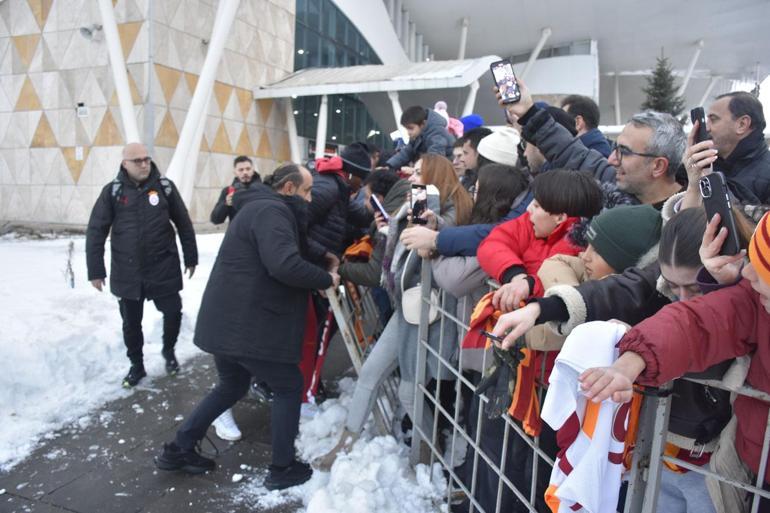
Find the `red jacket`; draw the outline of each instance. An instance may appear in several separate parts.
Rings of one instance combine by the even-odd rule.
[[[542,296],[544,292],[541,280],[537,277],[537,273],[544,260],[556,254],[576,255],[582,250],[570,242],[566,236],[570,229],[579,218],[569,218],[563,222],[545,239],[536,238],[529,213],[525,213],[520,216],[497,226],[491,232],[480,244],[477,251],[477,258],[482,269],[493,278],[502,283],[502,278],[506,270],[513,266],[521,266],[526,269],[526,273],[535,279],[535,287],[530,296]]]
[[[760,302],[760,296],[751,287],[746,279],[737,284],[685,302],[679,302],[666,306],[655,315],[643,321],[627,333],[619,344],[621,352],[632,351],[640,355],[646,362],[646,368],[637,381],[642,384],[656,386],[679,377],[688,372],[697,372],[728,359],[753,353],[746,383],[762,392],[770,392],[770,315]],[[734,412],[738,421],[736,439],[736,451],[755,474],[758,470],[768,411],[768,404],[739,394],[734,403]],[[764,479],[770,484],[770,467]]]

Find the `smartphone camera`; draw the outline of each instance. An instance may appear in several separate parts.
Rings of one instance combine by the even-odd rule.
[[[710,181],[707,177],[703,177],[699,182],[700,193],[703,198],[710,198],[713,192],[711,186]]]

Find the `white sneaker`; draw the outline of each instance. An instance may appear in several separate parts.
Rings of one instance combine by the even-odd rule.
[[[228,409],[217,418],[212,424],[214,426],[216,434],[220,439],[228,441],[236,441],[241,439],[242,435],[233,417],[231,409]]]

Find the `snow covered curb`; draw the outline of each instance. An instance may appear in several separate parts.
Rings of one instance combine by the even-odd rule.
[[[77,421],[81,426],[89,424],[89,414],[109,401],[132,394],[120,387],[121,379],[129,368],[122,339],[121,322],[116,298],[107,291],[100,293],[88,284],[85,262],[84,236],[44,240],[28,240],[5,236],[0,238],[3,271],[0,276],[0,412],[4,420],[0,435],[0,470],[7,471],[29,454],[44,436],[63,426]],[[183,303],[183,322],[177,350],[178,359],[183,363],[199,352],[191,342],[200,300],[223,235],[211,234],[197,237],[201,264],[191,280],[184,278]],[[161,355],[162,316],[149,302],[145,307],[143,326],[145,338],[145,362],[149,376],[140,387],[151,386],[153,377],[165,375]],[[71,288],[65,274],[69,242],[74,241],[72,265],[75,287]],[[107,266],[110,260],[108,243],[105,258]]]

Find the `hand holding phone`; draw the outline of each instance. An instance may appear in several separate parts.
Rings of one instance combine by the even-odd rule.
[[[717,171],[701,178],[699,181],[699,187],[708,221],[711,221],[716,213],[721,217],[717,233],[724,227],[727,231],[727,237],[721,247],[720,255],[736,255],[740,250],[740,245],[735,220],[733,216],[727,183],[724,174]]]
[[[518,102],[521,98],[521,92],[513,70],[512,64],[509,60],[505,59],[499,61],[493,62],[490,67],[494,82],[501,96],[501,100],[503,104],[513,103]]]

